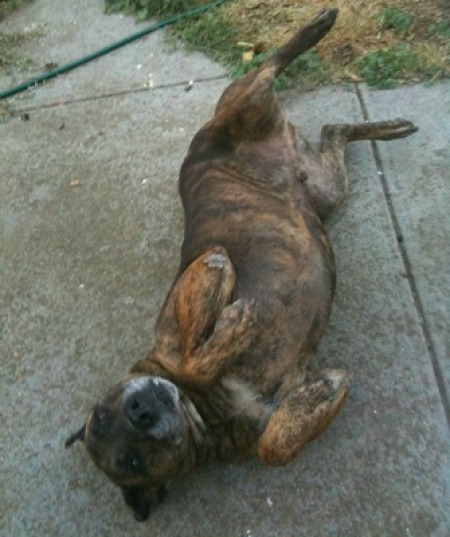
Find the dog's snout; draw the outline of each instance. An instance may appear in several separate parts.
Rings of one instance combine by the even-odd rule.
[[[147,429],[156,423],[158,416],[158,411],[155,404],[155,399],[147,394],[142,392],[139,392],[132,395],[126,402],[125,415],[132,425],[138,428]]]

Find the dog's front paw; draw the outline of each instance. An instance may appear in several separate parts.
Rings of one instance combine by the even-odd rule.
[[[242,326],[248,326],[255,322],[257,317],[256,312],[256,302],[253,300],[249,300],[242,298],[237,300],[225,308],[224,309],[221,318],[222,321]]]
[[[236,351],[241,346],[246,346],[251,340],[257,321],[257,308],[255,300],[238,299],[224,309],[216,325],[215,332],[222,332],[222,341],[231,348]]]
[[[197,347],[193,353],[184,357],[182,361],[182,368],[181,373],[184,381],[206,386],[219,377],[232,365],[236,358],[248,349],[254,337],[257,317],[256,312],[256,303],[245,299],[239,299],[223,309],[211,333],[201,345]]]

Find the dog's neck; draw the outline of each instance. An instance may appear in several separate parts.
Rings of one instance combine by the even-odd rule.
[[[229,392],[230,387],[220,383],[210,388],[209,397],[203,390],[196,390],[189,387],[184,387],[179,390],[183,393],[183,400],[187,401],[185,408],[189,415],[192,424],[191,428],[192,442],[197,446],[200,462],[210,459],[218,459],[225,462],[235,462],[255,456],[257,452],[257,440],[266,424],[260,418],[244,413],[236,415],[233,408],[233,394]],[[222,418],[217,418],[217,411]]]
[[[192,467],[203,463],[215,457],[215,444],[214,439],[207,425],[202,418],[191,399],[181,390],[179,390],[181,408],[188,428],[189,438],[189,443],[190,459]]]

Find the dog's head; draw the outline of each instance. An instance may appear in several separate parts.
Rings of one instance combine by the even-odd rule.
[[[188,419],[186,417],[178,388],[172,383],[162,378],[138,375],[130,377],[112,388],[107,394],[96,403],[89,414],[85,426],[67,440],[66,446],[70,446],[76,440],[83,441],[92,460],[115,484],[121,487],[125,501],[132,508],[137,519],[144,520],[148,517],[152,496],[161,493],[167,480],[185,471],[191,457],[191,450]]]

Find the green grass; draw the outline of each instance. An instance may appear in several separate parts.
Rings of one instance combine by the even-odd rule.
[[[404,36],[411,28],[414,22],[414,16],[410,14],[395,8],[386,8],[381,10],[379,17],[379,22],[381,30],[391,29],[400,36]]]
[[[207,1],[197,0],[105,0],[105,10],[107,13],[118,12],[122,12],[129,15],[133,15],[139,20],[145,20],[151,17],[161,17],[189,11],[202,4],[207,4]]]
[[[408,49],[406,46],[400,45],[399,46],[375,51],[364,54],[357,62],[361,74],[368,84],[373,87],[380,89],[389,89],[395,87],[399,79],[406,78],[417,71],[420,66],[417,54]]]
[[[310,50],[298,57],[282,74],[278,76],[275,82],[275,88],[280,90],[289,88],[299,76],[304,76],[313,75],[324,78],[327,69],[321,63],[318,55],[316,51]],[[260,67],[264,61],[270,57],[275,52],[272,50],[265,53],[261,53],[254,56],[253,59],[244,63],[239,62],[231,68],[230,75],[233,79],[239,78],[252,70],[253,68]]]
[[[429,32],[432,34],[439,34],[445,38],[450,38],[450,21],[446,19],[443,19],[439,21],[440,22],[430,24],[428,28]]]
[[[237,29],[231,25],[224,15],[222,10],[218,7],[205,12],[198,16],[181,20],[171,27],[171,34],[185,43],[190,48],[207,54],[215,60],[229,66],[233,65],[240,57],[241,49],[236,45],[237,35]],[[152,18],[162,18],[189,11],[204,4],[213,3],[206,0],[105,0],[105,9],[106,13],[121,12],[129,15],[133,15],[140,21]]]
[[[213,10],[208,11],[197,17],[186,19],[179,22],[171,28],[173,36],[181,40],[191,49],[206,53],[215,60],[224,64],[229,67],[235,66],[240,60],[242,49],[237,45],[238,35],[236,28],[231,25],[220,8],[213,8]]]

